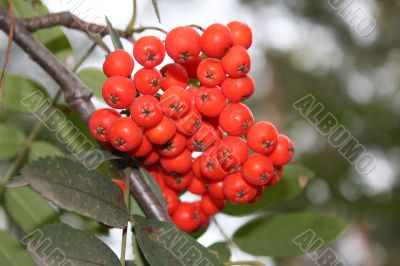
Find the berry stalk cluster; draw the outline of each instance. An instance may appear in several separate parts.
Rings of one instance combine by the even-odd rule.
[[[294,153],[293,144],[287,136],[279,133],[273,124],[266,121],[255,123],[252,111],[242,102],[254,94],[255,86],[254,81],[248,73],[251,67],[251,60],[247,50],[252,45],[252,32],[248,25],[234,20],[226,25],[212,24],[200,34],[196,29],[188,26],[176,27],[168,33],[164,42],[156,36],[146,36],[139,38],[134,45],[133,58],[128,52],[121,50],[113,51],[106,59],[103,66],[104,73],[108,78],[102,87],[102,94],[105,101],[111,108],[100,109],[94,112],[90,119],[89,126],[91,134],[106,147],[127,153],[136,161],[150,172],[160,186],[166,199],[168,212],[177,226],[183,231],[190,232],[207,227],[211,216],[223,209],[227,201],[239,204],[253,203],[264,193],[264,187],[277,184],[282,176],[283,166],[289,163]],[[178,198],[185,190],[202,197],[198,202],[183,202]],[[159,71],[157,67],[163,63],[166,55],[175,62],[166,64]],[[131,77],[135,63],[134,58],[142,67]]]

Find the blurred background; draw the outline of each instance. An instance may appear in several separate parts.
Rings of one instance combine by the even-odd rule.
[[[301,197],[284,205],[282,209],[311,210],[323,211],[339,216],[348,223],[347,229],[331,247],[348,266],[400,265],[400,204],[399,182],[400,164],[400,36],[398,29],[400,22],[400,0],[333,0],[309,1],[227,0],[159,0],[162,23],[160,27],[169,30],[176,26],[195,23],[204,27],[216,22],[227,23],[233,19],[247,22],[253,29],[253,45],[250,49],[252,60],[252,69],[250,73],[256,80],[256,95],[246,102],[251,106],[257,120],[267,120],[276,124],[279,130],[292,138],[296,147],[295,163],[300,163],[314,171],[315,177]],[[362,174],[339,153],[318,130],[293,107],[294,103],[308,94],[313,95],[366,149],[376,161],[375,167],[368,174]],[[51,12],[68,10],[87,21],[104,24],[104,14],[113,22],[114,27],[124,29],[131,17],[132,1],[128,0],[101,1],[89,0],[43,0]],[[26,75],[49,88],[57,88],[54,82],[15,45],[9,69],[12,73]],[[70,30],[64,30],[74,50],[74,56],[65,59],[71,66],[91,44],[83,33]],[[138,0],[138,25],[159,25],[150,1]],[[315,265],[312,259],[305,255],[275,260],[256,258],[270,265]],[[237,218],[222,214],[216,218],[224,224],[227,234],[231,235],[247,217]],[[97,48],[82,67],[101,67],[105,52]],[[224,238],[212,225],[209,230],[200,238],[200,242],[208,244]],[[104,238],[118,254],[120,231],[116,230]],[[233,253],[233,260],[253,259],[250,255],[238,250]],[[1,32],[0,37],[1,61],[5,50],[6,36]],[[131,51],[133,45],[124,41],[125,50]],[[111,41],[107,36],[104,41],[111,46]],[[94,100],[98,107],[102,101]],[[150,32],[161,37],[158,32]]]

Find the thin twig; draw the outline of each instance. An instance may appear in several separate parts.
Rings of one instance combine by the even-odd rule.
[[[121,249],[121,254],[120,258],[121,264],[123,266],[125,266],[126,262],[126,251],[127,239],[127,235],[129,227],[129,221],[127,225],[123,230],[122,232]],[[129,217],[131,216],[130,197],[130,188],[129,190],[130,184],[130,176],[127,174],[126,173],[124,182],[126,187],[124,191],[124,200],[127,207]],[[131,171],[131,169],[130,169],[127,171]]]
[[[135,0],[133,0],[133,9],[131,18],[125,30],[125,32],[131,33],[133,30],[134,26],[136,22],[137,12],[137,1]]]
[[[187,25],[187,26],[199,29],[201,31],[205,31],[205,29],[199,25],[195,24],[191,24]]]
[[[0,106],[2,102],[2,100],[4,83],[5,83],[6,74],[6,70],[9,63],[9,60],[11,55],[13,42],[14,32],[15,19],[14,8],[11,0],[8,0],[8,5],[10,17],[10,30],[9,30],[7,46],[5,56],[1,73],[0,78]]]

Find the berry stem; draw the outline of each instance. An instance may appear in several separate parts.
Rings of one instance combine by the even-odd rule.
[[[137,1],[135,0],[133,0],[133,9],[131,18],[128,25],[127,26],[125,30],[125,32],[129,32],[128,33],[133,31],[134,26],[136,22],[137,14]]]

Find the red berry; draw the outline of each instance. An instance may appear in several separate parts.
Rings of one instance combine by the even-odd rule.
[[[237,21],[233,21],[226,25],[230,29],[232,33],[233,45],[240,45],[247,49],[251,46],[252,42],[252,31],[250,27],[246,24],[242,22]]]
[[[221,88],[224,95],[232,102],[238,102],[246,99],[253,95],[253,94],[255,90],[255,86],[253,78],[249,75],[239,78],[226,78],[222,84],[221,83]]]
[[[160,101],[160,105],[165,115],[171,118],[176,119],[183,117],[187,113],[189,112],[190,108],[190,99],[188,94],[186,90],[178,86],[174,86],[167,89],[163,95],[161,95]]]
[[[192,180],[187,190],[194,194],[198,195],[202,195],[206,193],[207,192],[208,180],[202,177],[199,177],[195,175]]]
[[[212,87],[214,87],[220,85],[225,79],[226,75],[222,65],[221,61],[216,59],[210,58],[204,60],[198,65],[197,72],[197,77],[200,82],[203,86]]]
[[[179,87],[186,88],[187,84],[189,83],[189,79],[188,74],[183,66],[179,64],[175,63],[171,63],[164,66],[160,71],[163,77],[162,88],[164,91],[173,86],[177,86]]]
[[[224,181],[224,192],[225,198],[234,203],[241,204],[250,202],[255,198],[257,194],[257,188],[251,185],[243,179],[240,172],[235,172],[235,173],[228,175]]]
[[[166,142],[166,143],[162,145],[158,145],[155,147],[160,156],[165,157],[174,157],[178,155],[183,152],[184,149],[186,149],[186,138],[182,135],[178,133],[176,133],[174,137]]]
[[[212,149],[205,151],[201,157],[201,162],[200,160],[202,174],[207,178],[214,181],[218,181],[223,179],[225,178],[227,174],[223,168],[222,167],[217,157],[212,151]]]
[[[176,121],[177,131],[187,136],[191,136],[195,134],[201,126],[202,124],[201,116],[199,112],[193,108],[192,108],[188,111],[190,112],[180,119]]]
[[[216,23],[209,26],[203,33],[201,39],[201,47],[203,52],[207,57],[216,58],[221,58],[228,50],[232,45],[232,35],[231,30],[227,27],[218,23]]]
[[[211,216],[217,213],[222,209],[224,208],[225,204],[224,200],[221,200],[215,199],[206,194],[202,196],[200,203],[201,210],[206,214]]]
[[[229,171],[238,167],[244,163],[247,159],[249,150],[246,142],[240,137],[226,136],[221,142],[217,148],[217,153],[218,159],[223,167]]]
[[[160,158],[160,157],[157,152],[156,152],[153,148],[149,154],[148,154],[143,158],[142,159],[142,164],[145,165],[152,165],[158,162]]]
[[[241,103],[233,103],[225,106],[221,113],[219,117],[219,123],[221,128],[228,134],[232,136],[240,136],[247,133],[250,128],[254,122],[254,118],[252,113],[250,109],[245,105]]]
[[[195,60],[199,54],[201,50],[201,44],[200,40],[201,38],[198,32],[191,27],[187,26],[182,26],[173,29],[167,34],[165,42],[165,48],[167,53],[175,62],[182,63],[189,62]]]
[[[179,197],[177,195],[174,191],[168,188],[163,188],[162,190],[164,198],[166,202],[168,214],[171,215],[176,211],[180,203]]]
[[[189,203],[181,202],[176,210],[172,216],[172,219],[176,226],[181,230],[187,232],[192,232],[196,230],[199,226],[200,224],[200,215],[199,210],[195,205],[194,203]]]
[[[161,86],[163,79],[161,74],[157,69],[153,68],[143,68],[141,69],[135,73],[134,78],[134,83],[136,87],[137,90],[141,93],[147,95],[152,95],[157,93],[161,87]]]
[[[211,124],[203,122],[200,127],[194,135],[188,140],[187,144],[188,148],[192,151],[204,151],[208,148],[212,146],[212,144],[216,141],[217,137],[217,134],[214,128]]]
[[[276,148],[278,144],[278,132],[273,124],[266,121],[262,121],[253,125],[249,130],[247,134],[247,141],[248,145],[254,152],[262,154],[268,154],[272,152]]]
[[[146,137],[148,138],[150,142],[160,145],[164,144],[174,136],[176,132],[176,127],[173,121],[167,117],[166,116],[162,116],[162,118],[161,122],[157,125],[153,127],[146,130],[145,133]]]
[[[102,95],[106,103],[111,107],[118,109],[123,109],[129,107],[133,101],[136,94],[136,90],[134,85],[132,81],[126,77],[120,76],[113,76],[106,80],[103,86],[102,91]]]
[[[264,186],[268,184],[275,174],[274,170],[274,166],[272,163],[271,159],[265,156],[257,154],[252,154],[248,159],[242,166],[241,171],[242,176],[246,181],[255,186]]]
[[[201,87],[197,96],[196,100],[195,105],[198,111],[203,115],[209,117],[215,117],[219,115],[225,106],[226,104],[226,99],[221,90],[219,87],[207,88],[209,87]]]
[[[196,79],[197,77],[197,69],[201,61],[204,60],[202,56],[198,55],[195,59],[188,62],[182,63],[180,63],[185,69],[187,72],[189,78],[192,79]]]
[[[107,108],[103,108],[103,109],[96,110],[91,116],[89,122],[89,129],[93,137],[98,141],[103,142],[107,142],[108,140],[107,136],[110,128],[117,119],[120,118],[120,114],[116,111],[112,109]]]
[[[142,141],[139,145],[139,146],[134,149],[131,153],[129,154],[135,158],[142,157],[149,155],[152,151],[153,150],[153,146],[152,144],[144,134],[142,140]]]
[[[167,186],[177,192],[180,192],[188,188],[192,181],[193,177],[193,176],[190,170],[189,172],[188,172],[184,174],[175,173],[171,174],[166,174],[164,177],[164,181]]]
[[[294,154],[294,147],[292,142],[286,135],[280,134],[278,136],[278,144],[273,152],[269,155],[274,165],[279,166],[285,165],[286,164],[290,162]]]
[[[224,182],[222,181],[219,181],[215,182],[210,182],[209,186],[208,187],[208,194],[214,198],[216,199],[223,200],[225,199],[223,186]]]
[[[165,170],[169,172],[184,173],[188,172],[192,166],[192,160],[191,153],[189,150],[185,149],[182,153],[174,157],[170,158],[164,157],[160,159],[160,162],[162,166]]]
[[[126,51],[122,50],[115,50],[109,54],[104,62],[103,67],[103,71],[107,77],[116,76],[123,76],[129,78],[134,68],[134,61],[130,55]]]
[[[148,95],[144,95],[135,99],[130,108],[131,118],[140,126],[147,128],[151,128],[157,126],[161,121],[163,116],[162,111],[159,105],[159,101],[155,97]]]
[[[113,147],[118,150],[125,152],[130,151],[138,147],[142,140],[142,135],[143,137],[142,131],[137,125],[137,124],[127,117],[123,117],[125,118],[120,118],[116,120],[109,130],[108,138]]]
[[[134,45],[133,53],[135,58],[139,64],[146,68],[153,68],[160,64],[164,60],[165,54],[165,50],[163,42],[158,38],[154,36],[143,36],[136,41]]]
[[[231,47],[224,57],[222,59],[222,64],[225,71],[230,77],[235,78],[243,77],[249,72],[251,65],[251,60],[249,55],[247,51],[244,47],[236,45],[236,46]]]
[[[267,185],[268,186],[272,186],[278,183],[282,177],[283,173],[283,167],[281,166],[274,166],[274,171],[275,173],[273,177]]]

